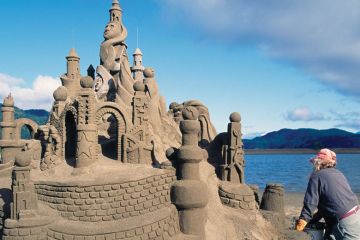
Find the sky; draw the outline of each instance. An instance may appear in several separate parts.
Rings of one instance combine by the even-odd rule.
[[[226,131],[231,112],[240,112],[242,119],[242,131],[246,139],[284,128],[314,128],[318,129],[339,128],[353,132],[360,132],[360,2],[356,0],[304,0],[300,1],[278,0],[119,0],[124,12],[123,21],[128,30],[127,44],[129,59],[137,46],[142,49],[144,65],[154,67],[161,94],[167,99],[167,104],[194,99],[200,100],[209,108],[211,119],[218,132]],[[109,19],[108,11],[112,0],[47,0],[0,0],[0,98],[4,97],[10,92],[14,95],[16,106],[26,109],[39,108],[49,110],[53,101],[52,93],[60,84],[59,78],[66,70],[65,57],[73,46],[81,58],[81,68],[83,76],[90,64],[99,65],[99,48],[105,26]]]

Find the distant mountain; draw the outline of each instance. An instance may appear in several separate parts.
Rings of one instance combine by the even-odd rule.
[[[327,147],[328,148],[360,148],[360,134],[351,133],[346,131],[334,128],[325,130],[308,129],[302,128],[304,129],[282,129],[278,131],[268,133],[266,135],[249,140],[245,139],[243,140],[245,149],[288,149],[305,148],[318,149]]]

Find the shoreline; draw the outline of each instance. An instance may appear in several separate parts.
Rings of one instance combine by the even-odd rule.
[[[262,154],[313,154],[317,153],[318,149],[312,149],[306,148],[300,149],[296,148],[298,149],[244,149],[245,154],[251,155]],[[360,148],[333,148],[330,150],[332,150],[338,154],[360,154]]]

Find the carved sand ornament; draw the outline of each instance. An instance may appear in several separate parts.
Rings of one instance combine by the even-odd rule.
[[[110,10],[110,22],[106,25],[104,33],[104,40],[100,47],[100,67],[97,67],[96,89],[99,91],[98,98],[107,101],[115,101],[126,106],[126,107],[130,108],[134,92],[133,88],[134,80],[132,76],[127,53],[127,45],[124,43],[127,36],[127,30],[122,21],[122,10],[118,2],[114,1]],[[104,91],[108,91],[108,94],[104,94]]]
[[[194,107],[190,106],[185,108],[182,112],[184,120],[180,122],[180,127],[182,134],[182,145],[177,153],[178,171],[179,180],[173,185],[171,195],[173,203],[177,206],[179,213],[179,218],[180,228],[183,233],[196,236],[200,239],[204,239],[205,233],[205,225],[207,217],[207,213],[206,206],[208,202],[207,196],[208,192],[207,186],[204,182],[200,181],[199,164],[203,159],[203,151],[198,145],[198,134],[200,130],[200,124],[198,120],[198,110]]]
[[[230,122],[228,125],[228,130],[226,134],[226,141],[222,149],[222,159],[223,163],[220,166],[220,179],[224,181],[229,181],[234,183],[245,184],[244,171],[245,163],[244,156],[243,145],[241,137],[242,137],[241,128],[241,117],[239,113],[235,112],[229,116]]]

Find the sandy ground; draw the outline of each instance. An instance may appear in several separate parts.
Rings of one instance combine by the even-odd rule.
[[[287,216],[294,216],[299,215],[300,212],[302,207],[304,195],[304,193],[297,193],[291,192],[293,193],[287,193],[286,192],[284,202],[285,200],[285,212]]]

